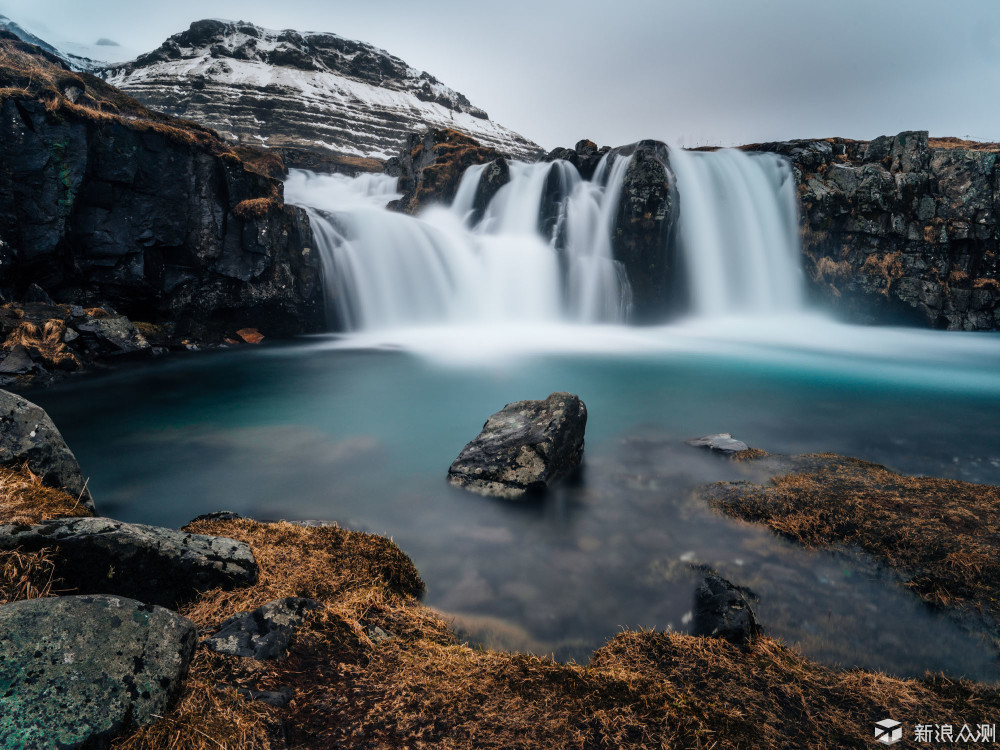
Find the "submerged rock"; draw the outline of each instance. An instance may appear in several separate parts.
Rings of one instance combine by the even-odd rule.
[[[479,435],[463,449],[449,469],[448,478],[450,483],[482,495],[513,498],[544,491],[554,482],[576,470],[582,459],[587,413],[585,404],[575,395],[557,391],[544,400],[523,401],[509,404],[488,419]]]
[[[700,437],[687,440],[686,443],[692,446],[705,448],[715,452],[728,455],[741,452],[749,449],[748,445],[742,441],[734,439],[730,433],[720,433]]]
[[[165,713],[178,695],[197,643],[194,623],[167,610],[125,598],[102,596],[74,596],[20,601],[0,607],[0,747],[63,750],[67,748],[105,748],[114,737],[131,726],[149,724]]]
[[[152,526],[125,523],[103,518],[67,518],[47,521],[33,526],[0,525],[0,550],[19,548],[27,552],[47,547],[57,550],[60,563],[56,571],[63,581],[81,593],[117,594],[172,608],[192,598],[197,592],[219,587],[227,589],[257,582],[258,568],[248,544],[233,539],[190,533]]]
[[[306,612],[322,606],[320,602],[307,598],[289,597],[267,603],[252,611],[235,615],[222,623],[217,632],[203,641],[205,646],[216,652],[243,657],[251,657],[258,660],[269,660],[279,658],[288,647],[295,629],[301,625]]]
[[[64,490],[73,496],[80,498],[81,505],[94,512],[94,503],[76,459],[56,427],[45,411],[36,405],[14,394],[0,390],[0,465],[17,469],[26,463],[33,473],[40,475],[44,484]]]
[[[744,594],[745,590],[714,574],[706,577],[695,591],[693,635],[722,638],[739,645],[745,644],[760,634],[760,627],[752,610]]]

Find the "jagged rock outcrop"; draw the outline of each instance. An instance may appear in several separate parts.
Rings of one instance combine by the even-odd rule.
[[[391,203],[390,208],[414,215],[423,207],[436,203],[449,204],[454,198],[463,174],[470,166],[503,161],[503,155],[496,150],[482,145],[475,140],[455,130],[445,129],[410,134],[406,145],[400,153],[396,166],[399,170],[398,191],[403,194],[401,198]],[[497,191],[502,185],[505,171],[509,181],[509,171],[497,165],[497,173],[493,179]]]
[[[805,268],[813,297],[855,322],[906,323],[961,330],[993,330],[1000,326],[1000,152],[1000,145],[929,138],[927,132],[917,131],[881,137],[869,142],[835,139],[759,144],[745,148],[781,153],[792,159],[799,192]]]
[[[632,289],[632,320],[639,323],[660,322],[683,301],[682,295],[669,293],[677,286],[675,279],[674,235],[678,208],[676,179],[669,165],[669,148],[661,142],[647,140],[612,150],[609,159],[632,158],[624,177],[612,238],[613,256],[625,267]]]
[[[8,61],[0,76],[6,88],[0,104],[0,290],[16,300],[33,284],[40,285],[55,301],[91,307],[108,302],[131,319],[176,324],[176,334],[205,337],[247,326],[258,328],[267,335],[285,335],[318,330],[324,326],[320,263],[314,252],[306,213],[282,204],[282,182],[267,173],[273,168],[259,152],[231,150],[211,130],[153,113],[91,75],[72,73],[37,49],[5,35],[0,40]],[[65,92],[78,91],[75,102]]]
[[[14,602],[0,607],[0,684],[7,689],[0,693],[0,746],[7,748],[106,748],[122,731],[154,722],[170,708],[179,694],[196,646],[196,629],[194,623],[168,610],[125,598],[101,596],[71,596]]]
[[[387,159],[404,145],[409,132],[430,128],[455,128],[504,153],[528,159],[541,154],[539,146],[488,119],[487,113],[428,73],[419,71],[383,50],[330,33],[273,31],[244,22],[202,20],[166,40],[158,49],[124,65],[111,66],[101,71],[108,81],[150,107],[214,127],[226,138],[283,150],[289,165],[342,171],[379,169],[374,159]]]
[[[479,435],[463,449],[449,469],[448,477],[450,484],[484,495],[513,499],[545,491],[552,483],[576,471],[582,459],[587,415],[586,406],[576,395],[557,391],[544,400],[523,401],[509,404],[488,419]]]

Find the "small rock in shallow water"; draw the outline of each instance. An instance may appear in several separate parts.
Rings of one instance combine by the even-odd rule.
[[[687,444],[696,447],[706,448],[714,452],[725,454],[732,454],[750,449],[747,444],[739,440],[733,439],[731,434],[727,433],[720,433],[687,440]]]
[[[243,657],[251,657],[258,660],[267,660],[279,658],[288,647],[295,629],[301,625],[307,611],[321,607],[321,603],[313,599],[290,597],[268,603],[252,611],[236,615],[223,622],[217,632],[203,641],[205,646],[216,652]]]
[[[544,400],[523,401],[509,404],[489,418],[478,436],[464,448],[449,469],[448,480],[452,484],[483,495],[513,499],[544,491],[554,482],[576,470],[582,459],[587,413],[586,406],[576,395],[557,391]]]
[[[760,627],[752,610],[744,594],[745,590],[716,575],[708,575],[695,591],[693,635],[723,638],[737,645],[744,645],[760,633]]]
[[[144,726],[164,714],[177,696],[197,644],[194,623],[167,610],[125,598],[102,596],[73,596],[20,601],[0,607],[0,685],[6,688],[0,695],[0,747],[50,749],[107,747],[108,742],[133,724]]]

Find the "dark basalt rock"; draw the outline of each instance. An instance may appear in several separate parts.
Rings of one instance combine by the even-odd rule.
[[[0,465],[12,468],[18,468],[25,464],[48,485],[65,490],[74,497],[80,497],[81,505],[94,512],[94,503],[76,459],[53,422],[44,410],[23,398],[9,392],[0,390]],[[7,364],[14,352],[10,353],[0,366]]]
[[[503,158],[498,158],[487,164],[481,176],[473,203],[473,210],[472,223],[478,222],[482,217],[487,207],[500,189],[510,181],[509,163]]]
[[[58,553],[57,576],[80,593],[116,594],[171,608],[191,599],[199,592],[219,587],[228,589],[257,582],[258,568],[248,544],[233,539],[191,533],[147,525],[131,524],[104,518],[68,518],[45,521],[34,526],[0,525],[0,549],[20,548],[26,552],[50,547]]]
[[[400,199],[389,204],[389,208],[412,214],[430,204],[449,204],[454,198],[464,172],[469,166],[502,160],[503,156],[495,149],[482,146],[475,140],[455,130],[445,129],[412,134],[400,154],[398,189],[403,195]]]
[[[1000,324],[1000,146],[929,138],[926,131],[911,131],[863,142],[837,139],[760,144],[747,148],[784,154],[791,159],[799,193],[805,269],[812,298],[850,321],[866,323],[900,323],[958,330],[996,330]]]
[[[610,158],[631,158],[624,180],[612,237],[613,256],[624,266],[631,284],[633,305],[632,316],[635,323],[661,322],[666,314],[683,304],[683,296],[679,285],[675,278],[675,259],[673,253],[673,242],[678,206],[675,177],[669,166],[669,149],[665,144],[655,141],[642,141],[633,145],[612,150]]]
[[[570,162],[578,171],[584,180],[591,180],[603,156],[611,150],[608,146],[598,148],[593,141],[585,139],[576,143],[574,148],[558,147],[549,152],[544,158],[545,161],[563,160]]]
[[[582,460],[587,413],[584,403],[575,395],[557,391],[542,401],[523,401],[509,404],[488,419],[479,435],[463,449],[449,469],[448,476],[450,484],[484,495],[514,499],[546,490],[551,484],[575,471]]]
[[[0,233],[9,254],[0,283],[19,299],[31,284],[38,284],[54,299],[89,307],[110,301],[128,318],[156,323],[176,322],[178,337],[222,338],[225,330],[251,326],[273,337],[322,330],[324,323],[320,262],[313,251],[308,219],[302,210],[281,205],[281,182],[249,170],[238,159],[215,155],[206,147],[188,143],[167,125],[141,132],[124,121],[91,119],[65,112],[54,118],[40,100],[7,98],[0,106]],[[113,332],[114,339],[133,338],[126,351],[138,345],[133,334]],[[106,322],[93,331],[107,340]]]
[[[166,712],[177,698],[196,646],[196,628],[192,622],[167,610],[125,598],[102,596],[73,596],[20,601],[0,607],[0,746],[7,748],[31,748],[59,750],[70,748],[108,748],[115,737],[130,727],[151,724]]]
[[[733,584],[717,575],[708,575],[695,591],[694,604],[694,618],[692,635],[722,638],[738,645],[744,645],[761,633],[761,629],[745,596],[747,590]]]
[[[301,624],[307,611],[321,607],[321,603],[313,599],[289,597],[268,603],[250,612],[238,614],[226,620],[213,635],[204,640],[203,644],[211,650],[221,653],[260,660],[271,660],[281,657],[289,645],[294,632]]]

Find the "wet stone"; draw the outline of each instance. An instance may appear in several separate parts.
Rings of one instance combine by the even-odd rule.
[[[704,448],[722,454],[732,454],[750,449],[747,444],[739,440],[734,439],[730,433],[719,433],[691,439],[686,441],[688,445]]]
[[[759,634],[761,629],[746,597],[749,592],[716,575],[708,575],[695,591],[693,635],[722,638],[738,645],[744,645]]]

